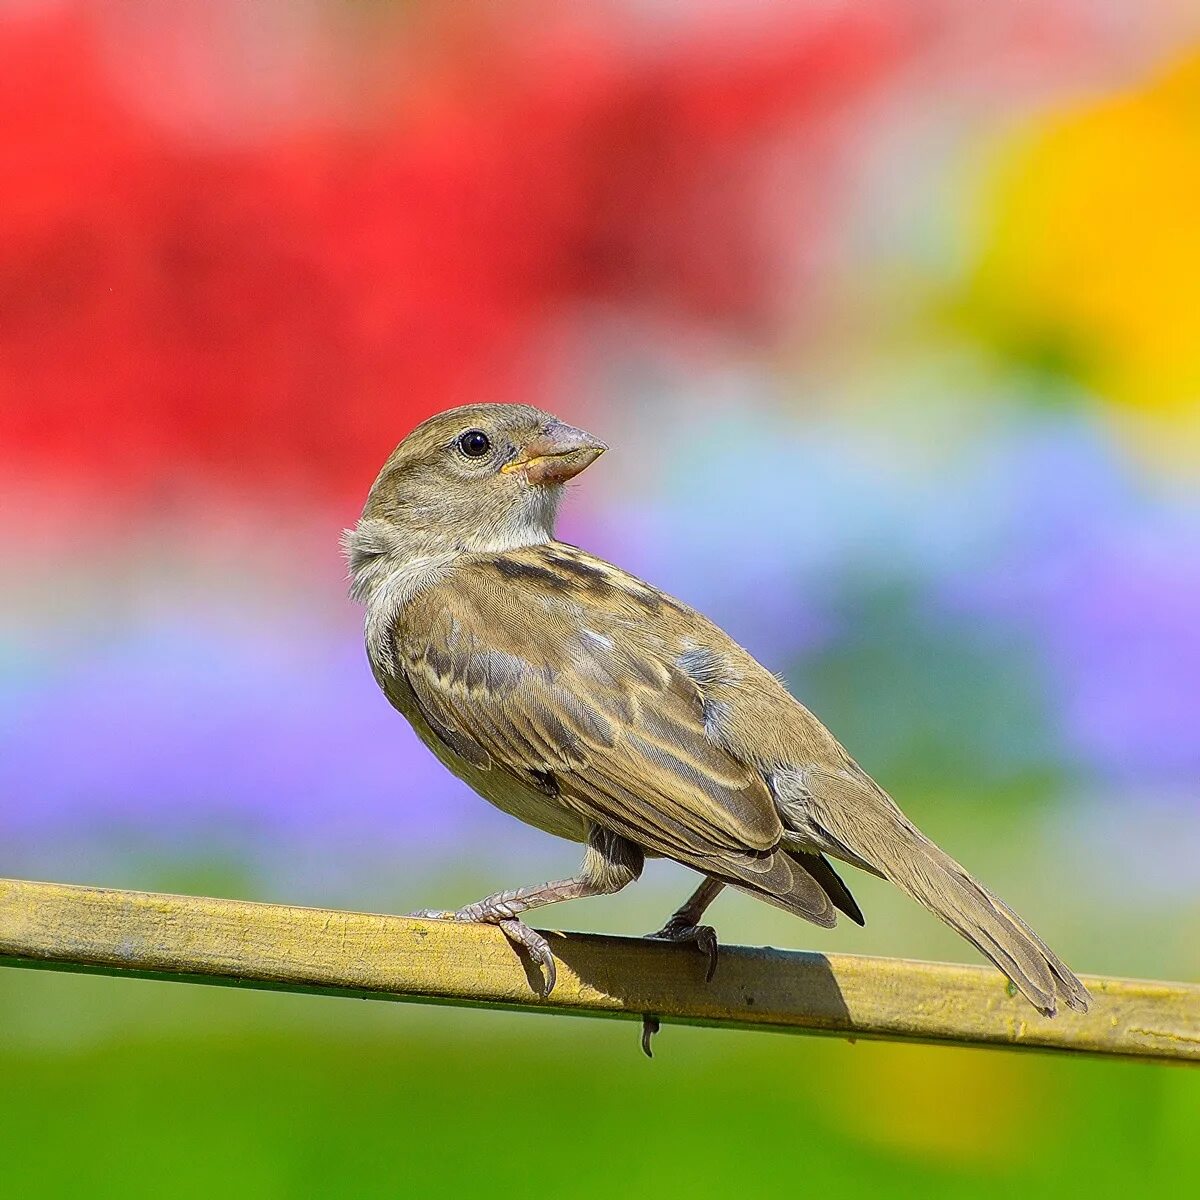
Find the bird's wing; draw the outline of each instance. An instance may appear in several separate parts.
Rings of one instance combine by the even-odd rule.
[[[666,606],[684,614],[682,606],[615,568],[557,544],[474,558],[409,603],[396,629],[396,649],[402,669],[430,726],[459,754],[549,792],[587,819],[649,850],[753,891],[822,925],[834,923],[830,898],[798,861],[776,849],[784,831],[770,791],[760,771],[730,754],[708,735],[705,695],[679,661],[687,653]]]
[[[784,846],[816,854],[827,853],[891,881],[929,909],[976,946],[999,967],[1042,1012],[1053,1013],[1059,997],[1073,1008],[1085,1010],[1089,999],[1084,986],[1013,910],[928,839],[851,757],[815,716],[792,698],[779,682],[711,626],[707,642],[716,649],[707,696],[725,714],[715,738],[733,757],[762,764],[770,779],[777,807],[785,826]]]

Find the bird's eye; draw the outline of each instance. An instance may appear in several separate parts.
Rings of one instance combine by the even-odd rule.
[[[469,430],[458,437],[458,447],[464,455],[473,458],[480,458],[487,454],[491,448],[491,443],[486,434],[479,430]]]

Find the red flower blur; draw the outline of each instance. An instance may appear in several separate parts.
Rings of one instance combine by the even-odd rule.
[[[0,443],[18,475],[91,489],[136,506],[203,482],[247,492],[268,488],[326,498],[357,493],[382,451],[419,418],[450,403],[517,396],[546,400],[556,373],[550,328],[576,305],[633,305],[662,320],[719,323],[751,336],[767,336],[780,312],[778,274],[767,252],[780,238],[763,215],[781,134],[805,171],[787,214],[792,241],[815,238],[836,195],[836,157],[825,131],[838,114],[906,56],[905,22],[838,8],[821,18],[779,15],[733,38],[712,24],[649,46],[616,18],[600,27],[564,7],[548,15],[514,5],[451,30],[443,9],[359,40],[344,75],[402,80],[312,104],[303,119],[240,130],[191,129],[155,111],[172,89],[170,22],[139,30],[138,54],[159,65],[130,86],[106,45],[104,22],[130,11],[116,6],[98,16],[70,6],[9,19],[0,40],[0,142],[7,171],[0,192]],[[223,77],[214,71],[205,82],[219,94]]]

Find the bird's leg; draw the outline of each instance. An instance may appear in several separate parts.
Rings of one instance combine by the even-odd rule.
[[[652,939],[695,944],[709,958],[705,982],[711,982],[716,970],[718,951],[716,931],[713,927],[699,923],[705,911],[726,885],[721,881],[708,877],[669,919],[662,929],[647,936]]]
[[[639,849],[618,836],[593,827],[588,840],[588,847],[581,873],[573,878],[501,891],[455,911],[420,910],[410,915],[418,918],[490,923],[498,925],[513,944],[524,948],[544,972],[543,998],[549,995],[556,983],[556,964],[548,943],[544,936],[518,919],[527,911],[561,901],[614,893],[640,875],[644,859]]]
[[[705,982],[711,982],[716,970],[718,951],[716,931],[713,927],[699,924],[701,917],[726,884],[708,876],[696,890],[670,918],[660,931],[646,936],[651,939],[694,944],[709,957]],[[653,1058],[652,1040],[662,1027],[658,1017],[652,1014],[643,1014],[641,1046],[646,1057]]]

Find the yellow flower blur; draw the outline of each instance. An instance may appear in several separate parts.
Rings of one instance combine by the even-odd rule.
[[[1132,435],[1183,465],[1200,457],[1200,58],[1197,54],[1140,88],[1039,120],[1019,133],[1003,154],[994,179],[981,255],[973,273],[971,309],[984,323],[987,335],[1013,353],[1061,370],[1111,404]]]

